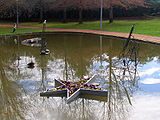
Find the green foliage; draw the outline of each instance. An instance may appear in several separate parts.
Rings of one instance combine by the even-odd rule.
[[[148,0],[150,1],[146,1],[150,4],[151,9],[152,7],[154,11],[157,12],[158,9],[159,11],[160,7],[160,0]]]

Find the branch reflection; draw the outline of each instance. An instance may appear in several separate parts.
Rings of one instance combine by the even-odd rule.
[[[70,120],[74,119],[85,120],[98,120],[96,119],[105,120],[123,120],[128,118],[130,109],[132,109],[132,98],[133,94],[138,88],[138,82],[139,78],[137,70],[138,65],[152,60],[153,57],[159,55],[159,47],[147,44],[141,44],[131,40],[123,52],[123,41],[115,38],[101,37],[93,35],[62,34],[60,35],[56,34],[52,35],[50,34],[45,37],[47,37],[47,46],[51,53],[47,56],[39,56],[39,48],[37,48],[19,45],[14,43],[14,39],[12,37],[0,40],[0,105],[0,119],[29,119],[33,118],[41,120],[47,119],[49,120],[54,118]],[[107,102],[94,100],[90,99],[80,98],[68,105],[65,101],[66,98],[40,98],[39,93],[47,88],[54,87],[53,80],[55,78],[60,78],[64,80],[68,79],[74,81],[78,80],[86,75],[91,76],[94,74],[98,74],[97,80],[103,88],[109,91]],[[35,67],[32,69],[27,69],[27,64],[32,59],[35,63]],[[19,36],[20,42],[30,36]],[[9,66],[15,62],[16,68],[10,70]],[[156,51],[156,52],[145,49],[149,47]],[[139,51],[139,45],[141,45],[141,51]],[[18,61],[18,56],[22,59]],[[8,115],[4,113],[8,111]],[[142,56],[139,60],[139,55]]]

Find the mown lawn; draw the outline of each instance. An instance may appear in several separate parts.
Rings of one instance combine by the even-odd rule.
[[[129,33],[130,30],[132,25],[135,24],[135,28],[133,32],[133,33],[138,34],[148,35],[155,36],[159,36],[160,38],[160,17],[156,17],[149,20],[115,20],[114,23],[109,24],[108,21],[103,21],[103,26],[102,30],[105,31],[120,32],[125,33]],[[82,24],[78,24],[78,22],[61,23],[55,22],[47,22],[47,25],[45,26],[52,28],[57,28],[74,29],[85,29],[100,30],[100,22],[98,21],[94,21],[96,22],[85,22]],[[42,27],[42,24],[39,24],[39,22],[25,22],[27,23],[22,23],[19,25],[27,26],[31,26]],[[38,32],[42,30],[31,29],[27,29],[19,28],[19,30],[17,30],[17,34],[19,31],[20,33],[31,32]],[[0,33],[2,32],[3,34],[7,34],[9,33],[7,32],[12,30],[10,28],[5,30],[0,28]]]
[[[12,33],[13,29],[12,27],[4,27],[0,26],[0,35],[7,35],[11,34],[24,33],[28,33],[37,32],[41,32],[41,30],[37,29],[23,28],[17,28],[16,32]]]
[[[134,20],[130,21],[124,20],[115,20],[114,23],[109,24],[108,21],[103,21],[103,26],[102,30],[105,31],[120,32],[124,33],[128,33],[130,30],[132,25],[135,24],[135,28],[133,33],[147,35],[155,36],[159,36],[160,38],[160,20],[154,18],[150,20]],[[65,23],[49,22],[47,23],[47,27],[59,28],[78,29],[85,29],[100,30],[99,25],[100,27],[100,22],[98,21],[94,22],[84,22],[83,24],[79,24],[76,22],[71,22],[64,24]],[[37,26],[42,27],[42,24],[40,24],[35,22],[31,22],[33,23],[23,23],[20,25],[31,26]]]

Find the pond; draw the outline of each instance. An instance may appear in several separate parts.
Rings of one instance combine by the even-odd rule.
[[[31,35],[5,36],[0,38],[0,120],[18,120],[22,119],[31,120],[108,120],[158,120],[160,116],[159,112],[160,110],[160,46],[151,44],[134,41],[130,42],[128,46],[124,48],[126,41],[125,39],[102,36],[82,34],[60,33],[51,33],[46,35],[47,47],[50,51],[50,55],[40,55],[40,46],[30,46],[22,45],[21,42],[26,39],[37,37],[41,37],[41,34]],[[66,102],[66,98],[56,97],[40,97],[40,93],[48,89],[55,88],[54,79],[58,79],[76,81],[86,76],[92,76],[96,73],[97,79],[103,88],[108,91],[107,101],[82,98],[77,99],[68,104]],[[27,64],[31,62],[31,61],[35,63],[33,68],[28,68]]]

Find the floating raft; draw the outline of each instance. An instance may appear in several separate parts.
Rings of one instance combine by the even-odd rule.
[[[103,101],[107,101],[108,93],[108,92],[104,90],[102,91],[103,90],[99,90],[85,89],[80,89],[77,91],[69,97],[67,99],[67,103],[70,103],[74,100],[78,98],[83,98],[95,100]]]
[[[21,44],[28,46],[41,46],[41,44],[37,42],[41,40],[41,38],[30,38],[32,39],[27,39],[22,41]]]
[[[108,93],[106,90],[101,90],[101,88],[97,88],[96,86],[92,85],[92,82],[93,84],[96,78],[96,76],[93,76],[93,77],[81,80],[77,82],[72,82],[68,81],[56,80],[55,78],[55,86],[60,86],[55,88],[52,90],[48,90],[44,92],[40,93],[40,96],[47,97],[67,97],[67,103],[71,103],[74,100],[78,98],[83,98],[102,101],[107,101]],[[81,85],[79,86],[77,88],[77,85]]]
[[[40,96],[51,97],[67,97],[67,89],[65,90],[61,90],[53,91],[49,91],[40,93]]]

